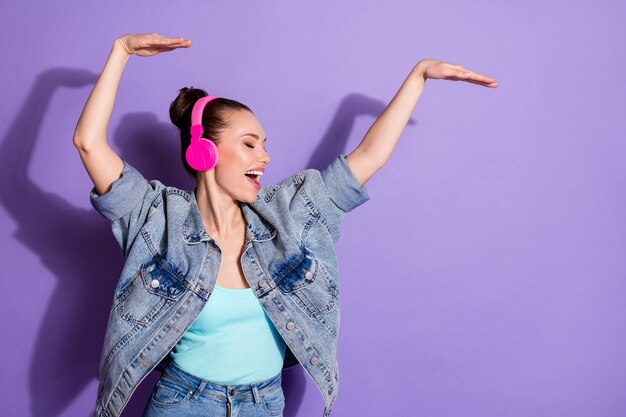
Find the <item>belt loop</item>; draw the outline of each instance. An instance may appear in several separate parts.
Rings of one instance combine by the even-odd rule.
[[[201,392],[202,391],[203,391],[207,383],[207,381],[203,379],[200,384],[198,388],[195,391],[191,399],[192,402],[196,402]]]
[[[258,392],[256,384],[252,385],[252,391],[255,402],[255,404],[259,404],[261,402],[259,393]]]

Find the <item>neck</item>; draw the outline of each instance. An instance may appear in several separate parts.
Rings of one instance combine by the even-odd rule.
[[[210,236],[219,240],[235,235],[241,234],[242,227],[245,231],[245,219],[239,202],[235,200],[219,189],[215,183],[211,184],[205,181],[201,181],[197,184],[196,191],[196,198],[198,207],[205,229]]]

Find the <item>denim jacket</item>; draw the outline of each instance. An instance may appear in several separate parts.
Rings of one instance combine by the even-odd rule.
[[[125,160],[122,176],[113,183],[110,191],[100,196],[92,189],[89,199],[94,208],[112,223],[113,234],[121,248],[125,262],[114,296],[99,368],[100,377],[95,416],[100,417],[117,417],[141,381],[155,368],[161,369],[172,349],[198,316],[211,294],[218,274],[221,256],[220,248],[205,230],[198,208],[195,193],[166,186],[155,180],[149,182]],[[369,199],[366,189],[359,184],[343,155],[339,155],[324,170],[306,169],[276,185],[262,186],[254,203],[239,203],[248,226],[241,264],[247,282],[287,345],[283,369],[300,363],[318,387],[325,401],[324,417],[329,415],[338,392],[339,374],[336,356],[339,325],[339,274],[334,246],[339,236],[339,226],[344,215]]]

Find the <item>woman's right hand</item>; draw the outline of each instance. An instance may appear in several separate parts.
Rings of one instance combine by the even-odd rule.
[[[191,46],[191,40],[186,40],[183,38],[167,38],[155,33],[147,34],[131,34],[123,35],[115,41],[130,55],[134,54],[140,56],[151,56],[159,53],[173,50],[179,48],[187,48]]]

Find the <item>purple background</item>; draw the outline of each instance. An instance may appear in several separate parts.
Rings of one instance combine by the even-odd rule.
[[[339,152],[350,153],[418,60],[428,58],[452,62],[496,78],[501,85],[493,90],[464,82],[429,80],[415,112],[388,165],[366,185],[372,199],[346,218],[337,248],[342,278],[342,317],[339,348],[341,383],[332,416],[603,417],[626,415],[626,258],[625,87],[624,6],[621,1],[388,1],[232,2],[76,1],[10,1],[1,4],[2,64],[0,212],[2,259],[0,414],[7,416],[86,416],[94,406],[99,355],[112,295],[123,262],[107,222],[89,206],[91,184],[72,143],[73,129],[114,39],[123,33],[147,31],[193,39],[194,47],[150,58],[131,57],[123,76],[108,135],[111,146],[145,175],[182,188],[191,188],[180,165],[176,134],[168,119],[168,106],[180,87],[191,85],[250,104],[265,128],[272,162],[263,180],[272,184],[306,167],[321,168]],[[300,367],[285,371],[286,417],[321,416],[322,396]],[[154,374],[141,387],[123,415],[138,416],[156,379]]]

